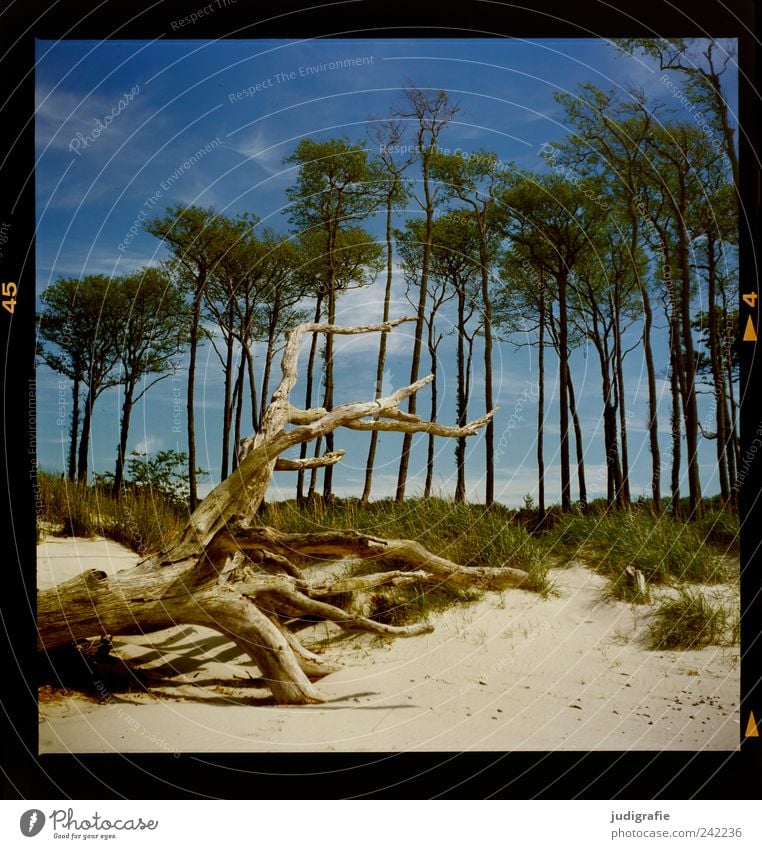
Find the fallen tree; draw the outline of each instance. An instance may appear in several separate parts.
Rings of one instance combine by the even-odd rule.
[[[196,508],[182,532],[160,553],[142,560],[136,567],[110,576],[93,569],[38,595],[38,649],[47,651],[85,638],[146,633],[181,624],[203,625],[224,634],[254,661],[279,704],[304,704],[324,701],[312,681],[338,668],[305,648],[294,635],[295,626],[306,617],[334,621],[341,629],[407,637],[432,630],[427,622],[395,627],[362,615],[355,606],[335,604],[336,597],[409,583],[432,586],[448,583],[487,588],[518,586],[528,575],[515,568],[463,567],[429,551],[415,541],[383,539],[353,531],[339,530],[305,534],[287,533],[254,522],[274,472],[331,465],[341,461],[344,451],[333,451],[319,458],[297,460],[281,457],[284,451],[342,428],[410,433],[424,432],[446,437],[472,436],[489,421],[494,411],[462,427],[447,427],[400,411],[399,404],[431,381],[430,376],[377,400],[345,404],[330,410],[292,408],[289,398],[297,379],[296,367],[300,344],[306,333],[347,334],[388,332],[408,318],[375,325],[350,327],[302,323],[290,333],[283,355],[281,380],[257,434],[242,441],[240,464]],[[372,561],[378,570],[371,574],[337,577],[330,574],[330,565],[347,558]],[[307,577],[319,565],[318,576]]]

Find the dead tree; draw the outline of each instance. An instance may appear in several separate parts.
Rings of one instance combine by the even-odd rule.
[[[306,333],[355,334],[390,331],[407,318],[370,326],[347,327],[307,323],[291,331],[283,355],[282,378],[257,434],[242,441],[241,464],[199,504],[181,533],[162,552],[110,577],[93,569],[38,595],[38,648],[45,651],[84,638],[146,633],[181,624],[203,625],[224,634],[254,661],[279,704],[317,703],[324,700],[311,681],[337,669],[301,645],[291,629],[306,617],[332,621],[345,630],[409,637],[432,629],[428,623],[394,627],[361,615],[356,606],[337,607],[335,599],[381,587],[414,582],[425,587],[451,583],[496,588],[521,585],[527,573],[511,568],[464,567],[432,553],[415,541],[382,539],[353,531],[339,530],[316,533],[286,533],[254,522],[273,473],[338,463],[345,452],[338,450],[317,458],[287,459],[281,453],[343,427],[369,431],[424,432],[446,437],[473,436],[490,418],[492,413],[462,427],[450,427],[422,420],[399,409],[400,404],[432,380],[429,376],[384,398],[323,409],[295,409],[288,400],[297,378],[296,367],[300,344]],[[331,578],[330,565],[347,557],[375,562],[379,568],[374,574]]]

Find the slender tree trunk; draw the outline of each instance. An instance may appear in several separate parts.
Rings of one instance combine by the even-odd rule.
[[[275,336],[275,328],[271,325],[268,331],[268,338],[261,389],[260,416],[259,429],[262,425],[262,419],[269,403],[269,386],[274,354]]]
[[[563,512],[568,512],[571,507],[570,461],[569,452],[569,403],[567,378],[568,374],[568,335],[567,312],[567,288],[568,284],[565,272],[561,273],[557,278],[559,301],[559,356],[560,360],[559,377],[560,437],[561,489],[561,504]]]
[[[228,333],[226,344],[225,374],[224,383],[223,426],[221,453],[221,480],[228,478],[230,457],[230,443],[232,424],[232,382],[234,343],[232,333]]]
[[[130,381],[125,384],[125,395],[123,404],[120,428],[120,438],[115,468],[113,489],[114,497],[118,499],[120,494],[123,479],[130,422],[133,405],[134,387]]]
[[[684,352],[684,364],[686,391],[684,398],[684,416],[685,420],[690,512],[690,519],[700,518],[703,512],[699,472],[698,437],[699,432],[695,378],[696,372],[696,360],[693,342],[690,311],[690,271],[687,239],[687,235],[681,226],[678,243],[679,261],[681,273],[680,312],[682,337]],[[680,205],[683,209],[687,206],[687,202]],[[685,192],[681,182],[681,193]]]
[[[325,355],[325,373],[326,381],[324,406],[327,411],[333,410],[334,387],[333,364],[333,355],[334,345],[333,334],[328,334],[326,338]],[[336,298],[335,281],[332,279],[328,295],[328,324],[335,325],[336,313]],[[323,499],[328,502],[332,496],[332,487],[333,465],[325,466],[323,480]],[[334,452],[334,436],[332,432],[325,436],[326,452]],[[316,444],[316,450],[320,450],[319,440]],[[313,469],[313,476],[317,474],[317,469]]]
[[[677,319],[673,309],[673,314],[670,318],[670,335],[671,345],[670,368],[670,383],[672,398],[671,420],[672,442],[671,491],[672,514],[674,518],[678,518],[680,514],[680,477],[681,455],[681,400],[680,376],[681,368],[679,364],[679,339],[677,325]]]
[[[465,380],[466,382],[464,341],[465,327],[465,292],[459,287],[457,296],[458,300],[458,328],[456,361],[457,377],[457,422],[459,427],[463,427],[467,419],[467,400],[465,392]],[[456,503],[464,503],[466,491],[465,482],[465,463],[466,439],[463,437],[456,440],[455,452],[456,464],[456,483],[454,499]]]
[[[480,254],[482,293],[484,324],[484,369],[485,391],[485,412],[489,413],[494,408],[492,377],[492,308],[489,290],[489,272],[485,228],[487,224],[481,224],[480,229]],[[486,472],[485,487],[485,503],[488,508],[494,501],[494,419],[490,418],[485,431]]]
[[[434,342],[434,316],[431,315],[428,325],[428,350],[430,355],[432,380],[431,385],[431,413],[430,418],[432,422],[436,421],[437,407],[437,347]],[[434,434],[428,434],[427,467],[424,490],[424,497],[430,497],[433,483],[435,448],[434,439]]]
[[[619,439],[621,448],[622,492],[622,506],[630,505],[631,500],[629,478],[629,466],[627,440],[627,423],[625,389],[623,370],[623,359],[620,317],[620,294],[618,290],[615,295],[614,326],[614,356],[616,372],[619,420]]]
[[[254,359],[249,347],[247,343],[243,349],[246,360],[249,384],[249,388],[251,399],[251,426],[256,433],[258,427],[258,407]]]
[[[429,184],[428,152],[424,157],[422,169],[426,217],[422,257],[421,278],[411,365],[410,380],[411,385],[418,380],[428,287],[434,209]],[[413,434],[404,433],[395,499],[398,503],[403,501],[406,487]],[[416,411],[416,395],[411,395],[408,401],[408,412],[414,415]]]
[[[242,423],[243,413],[244,387],[246,367],[246,358],[242,349],[237,379],[234,388],[233,394],[235,401],[235,417],[234,444],[232,462],[232,467],[234,470],[238,467],[239,461],[240,442],[242,437]]]
[[[310,409],[312,405],[314,372],[314,368],[317,351],[318,339],[318,334],[313,332],[310,347],[306,375],[305,409]],[[304,470],[299,470],[297,474],[297,503],[301,503],[304,498]],[[322,293],[318,293],[316,300],[314,323],[319,323],[321,318],[323,295]],[[305,459],[307,455],[307,443],[302,443],[300,447],[300,459]]]
[[[717,324],[716,283],[716,268],[714,244],[710,233],[707,237],[707,263],[708,343],[710,357],[715,404],[717,461],[722,502],[725,506],[730,500],[730,488],[728,456],[731,452],[729,444],[729,436],[726,425],[727,407],[724,390],[725,379],[722,371],[720,342]]]
[[[389,321],[391,295],[393,280],[393,204],[396,181],[387,196],[386,233],[387,263],[387,276],[384,296],[383,313],[383,322]],[[361,504],[366,504],[370,498],[372,482],[378,439],[378,431],[372,431],[366,465],[364,485],[360,501]],[[387,333],[383,332],[380,337],[376,376],[376,398],[381,398],[386,357],[387,343]]]
[[[573,384],[570,371],[567,364],[567,377],[569,405],[572,416],[575,438],[579,493],[579,501],[583,512],[587,514],[588,508],[588,503],[584,463],[584,449],[580,422],[577,411]]]
[[[190,345],[187,387],[187,418],[188,462],[189,506],[191,512],[195,510],[199,503],[197,491],[195,428],[195,415],[194,411],[195,395],[195,374],[202,299],[204,290],[206,284],[205,275],[201,275],[196,289],[193,307],[189,341]]]
[[[88,387],[84,408],[84,413],[79,446],[77,476],[79,482],[87,482],[88,466],[89,441],[92,416],[92,410],[95,398],[95,394],[91,383]]]
[[[538,479],[538,518],[540,523],[544,522],[546,510],[545,501],[544,434],[544,399],[545,390],[544,383],[545,379],[544,358],[545,344],[544,340],[545,332],[545,300],[544,283],[541,282],[539,308],[538,391],[537,447]]]
[[[656,376],[651,341],[651,332],[653,321],[653,314],[649,296],[645,284],[638,280],[644,313],[644,319],[642,335],[644,356],[646,365],[648,392],[648,422],[649,442],[652,466],[652,498],[655,512],[659,512],[661,508],[661,463],[658,433],[658,398],[656,388]]]
[[[80,407],[79,403],[80,385],[80,379],[78,373],[73,380],[72,397],[72,414],[69,449],[68,466],[68,479],[72,482],[76,480],[77,468],[77,443],[79,435],[79,419]]]

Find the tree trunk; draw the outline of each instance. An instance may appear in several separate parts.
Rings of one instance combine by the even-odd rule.
[[[614,357],[616,372],[618,404],[620,444],[621,448],[622,495],[621,500],[624,507],[631,503],[629,479],[629,466],[627,440],[627,422],[625,388],[623,369],[623,359],[620,316],[620,294],[617,288],[615,295],[614,326]]]
[[[223,422],[221,452],[221,479],[225,479],[229,474],[230,452],[230,443],[233,417],[232,380],[234,353],[234,339],[232,333],[228,332],[226,340],[226,354],[224,366],[225,373],[224,382]]]
[[[583,513],[587,513],[588,509],[588,503],[584,463],[584,447],[582,437],[581,427],[576,406],[572,378],[567,366],[567,377],[569,404],[570,411],[572,415],[575,438],[579,493],[579,501]]]
[[[545,378],[544,355],[545,344],[544,340],[545,332],[545,284],[542,280],[540,284],[539,310],[538,373],[538,403],[537,436],[538,488],[538,518],[540,523],[544,522],[546,509],[545,504],[545,477],[544,454],[544,401],[545,389],[544,384]]]
[[[69,453],[68,462],[68,479],[72,482],[76,480],[77,468],[77,445],[79,434],[79,407],[80,379],[78,373],[73,380],[72,397],[72,417],[70,433]]]
[[[233,395],[235,406],[235,421],[232,466],[234,471],[238,466],[239,461],[242,426],[245,375],[246,367],[246,359],[242,349],[237,379],[234,388]]]
[[[319,333],[313,333],[311,341],[306,374],[305,409],[310,409],[312,406],[314,371],[314,367],[317,350]],[[296,495],[298,505],[304,501],[304,470],[298,471]],[[316,325],[321,319],[323,296],[319,291],[316,299],[315,314],[314,321]],[[300,460],[306,459],[307,453],[307,443],[302,443],[300,447]]]
[[[131,414],[133,407],[134,386],[131,380],[125,384],[125,395],[123,404],[120,431],[120,440],[118,445],[113,488],[114,497],[118,499],[120,495],[125,465]]]
[[[434,341],[434,316],[432,315],[428,323],[428,350],[430,355],[432,380],[431,385],[431,410],[430,421],[436,421],[437,409],[437,347]],[[433,483],[435,448],[434,442],[435,438],[434,433],[428,435],[426,476],[424,490],[424,497],[428,498],[431,494]]]
[[[252,430],[256,431],[259,426],[258,406],[254,360],[253,356],[249,347],[249,343],[243,346],[243,350],[246,360],[250,394],[251,400],[251,422]]]
[[[681,392],[680,388],[679,341],[676,316],[673,308],[673,312],[669,319],[671,347],[670,366],[670,385],[672,398],[671,419],[672,446],[671,483],[671,496],[672,514],[674,518],[678,518],[680,514],[680,477],[681,455]]]
[[[396,185],[395,181],[387,197],[386,224],[387,274],[383,307],[383,322],[387,322],[389,318],[393,278],[393,202]],[[372,482],[378,438],[378,431],[373,431],[371,435],[367,459],[363,491],[360,500],[360,504],[365,504],[370,500]],[[386,361],[387,339],[387,333],[382,333],[380,339],[376,375],[376,398],[381,397],[383,386],[383,375]]]
[[[457,306],[458,324],[456,365],[457,373],[457,388],[456,405],[457,422],[460,427],[467,421],[467,408],[465,362],[464,340],[465,330],[465,307],[466,293],[460,286],[457,293]],[[456,468],[456,484],[454,498],[455,503],[465,503],[466,490],[465,479],[465,458],[466,448],[465,437],[457,439],[455,448]]]
[[[414,383],[418,378],[428,290],[428,277],[429,273],[434,210],[429,183],[429,153],[424,155],[422,173],[425,202],[424,207],[426,215],[424,242],[422,248],[421,279],[419,291],[411,366],[410,383]],[[403,501],[408,475],[412,435],[406,433],[403,438],[395,499],[398,503]],[[408,413],[412,415],[416,413],[416,396],[412,395],[408,403]]]
[[[683,397],[685,426],[689,491],[690,519],[697,519],[703,515],[703,511],[699,471],[698,442],[699,424],[696,393],[696,359],[693,341],[690,310],[690,289],[691,279],[686,231],[681,226],[678,241],[678,257],[681,274],[680,311],[682,338],[684,353],[685,393]],[[681,192],[683,188],[681,180]]]
[[[651,330],[653,322],[653,314],[649,296],[645,285],[638,279],[639,286],[644,312],[644,321],[642,334],[644,355],[647,373],[648,399],[649,410],[648,418],[649,445],[651,454],[652,472],[652,498],[655,511],[659,512],[661,508],[661,463],[658,433],[658,398],[656,388],[656,378],[651,341]]]
[[[342,405],[329,412],[320,409],[294,410],[288,399],[297,379],[296,366],[302,335],[314,332],[351,334],[392,330],[400,321],[366,327],[343,328],[313,324],[300,325],[288,337],[283,362],[283,376],[257,434],[245,440],[239,469],[215,488],[191,515],[187,524],[163,552],[113,576],[93,569],[38,595],[38,649],[49,651],[75,640],[108,635],[143,634],[179,624],[201,625],[218,631],[247,653],[258,667],[278,704],[308,704],[324,700],[309,678],[319,677],[337,668],[303,648],[286,623],[307,617],[332,621],[345,630],[362,630],[388,636],[412,636],[432,630],[428,623],[394,627],[365,617],[324,600],[345,593],[414,582],[433,587],[444,584],[498,589],[526,584],[528,573],[508,567],[463,567],[427,550],[414,540],[385,540],[346,530],[307,534],[291,534],[252,524],[282,452],[344,426],[367,430],[375,427],[404,432],[426,432],[455,438],[476,433],[493,413],[460,429],[427,422],[399,411],[400,404],[431,381],[428,377],[378,400]],[[324,566],[343,559],[372,561],[378,572],[327,580]],[[343,452],[321,458],[323,466],[339,461]],[[311,563],[321,567],[317,579],[306,576]],[[297,469],[300,461],[282,461],[280,468]],[[248,556],[241,566],[232,559],[241,552]]]
[[[492,362],[492,308],[489,290],[489,272],[486,239],[486,223],[481,221],[480,230],[480,246],[481,280],[484,326],[484,369],[485,391],[485,407],[487,411],[493,409]],[[494,501],[494,423],[491,419],[487,425],[485,432],[485,449],[486,459],[485,482],[485,503],[488,508]]]
[[[325,355],[325,385],[324,408],[329,412],[333,409],[334,389],[333,362],[333,353],[334,347],[332,334],[328,334],[326,338]],[[335,324],[336,314],[336,298],[335,283],[332,281],[328,294],[328,323],[331,325]],[[332,484],[333,466],[326,466],[324,470],[323,487],[323,497],[325,501],[330,501],[332,497]],[[325,435],[326,453],[332,453],[334,449],[334,442],[333,433],[331,432]],[[318,470],[313,469],[313,476]]]
[[[571,505],[570,463],[569,450],[569,423],[568,419],[569,407],[567,378],[568,374],[568,356],[567,289],[568,281],[565,273],[561,273],[557,279],[559,302],[559,392],[560,418],[560,452],[561,474],[561,504],[563,512],[569,512]]]
[[[198,505],[196,468],[195,421],[195,373],[202,298],[206,283],[205,275],[201,274],[199,279],[195,293],[189,339],[189,360],[187,386],[187,423],[188,457],[189,507],[192,513]]]
[[[91,380],[86,397],[84,408],[84,414],[79,445],[77,476],[78,481],[83,482],[87,482],[88,468],[89,441],[92,416],[92,410],[95,398],[95,394]]]

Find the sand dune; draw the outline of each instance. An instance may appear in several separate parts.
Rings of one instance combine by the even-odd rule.
[[[552,572],[559,595],[544,600],[532,593],[517,590],[488,594],[475,605],[455,607],[435,617],[433,634],[387,642],[371,635],[342,637],[332,625],[322,624],[300,634],[309,646],[345,666],[318,683],[328,702],[317,706],[275,707],[256,667],[220,634],[203,628],[182,625],[149,635],[114,639],[117,654],[153,674],[149,693],[103,693],[101,703],[80,694],[64,696],[46,689],[40,704],[40,752],[142,752],[568,750],[729,750],[739,747],[739,649],[713,648],[684,652],[647,652],[640,643],[647,612],[601,598],[602,578],[580,564]],[[109,572],[134,565],[137,555],[110,541],[49,539],[38,548],[38,584],[42,589],[95,565]]]

